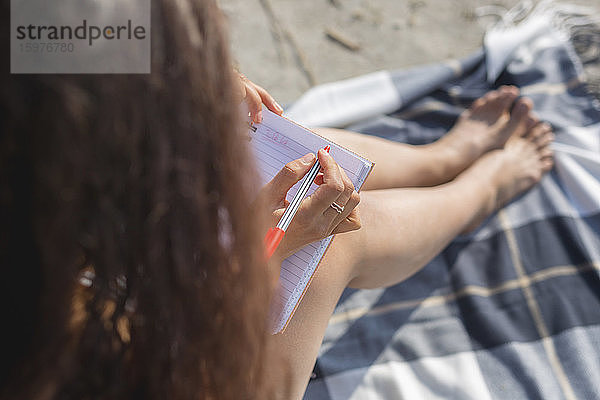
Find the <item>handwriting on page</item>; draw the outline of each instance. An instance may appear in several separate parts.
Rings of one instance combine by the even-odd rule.
[[[263,180],[263,184],[267,182],[281,169],[289,162],[299,158],[310,151],[289,138],[285,135],[274,130],[263,124],[259,126],[253,138],[253,145],[255,154],[259,162],[259,166],[260,174]]]
[[[280,145],[285,146],[289,143],[288,142],[287,138],[283,135],[277,132],[270,129],[263,129],[265,130],[261,130],[261,136],[265,139]]]

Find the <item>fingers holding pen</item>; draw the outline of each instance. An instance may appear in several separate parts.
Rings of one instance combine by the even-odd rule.
[[[317,156],[322,169],[322,182],[312,195],[305,200],[307,207],[323,214],[330,206],[334,202],[344,193],[345,187],[345,183],[339,167],[332,157],[327,151],[322,149],[318,151]]]
[[[352,182],[342,168],[341,170],[342,176],[345,186],[344,192],[339,196],[334,205],[329,207],[324,213],[324,216],[328,214],[333,215],[333,220],[330,226],[330,231],[337,233],[342,233],[337,228],[343,221],[346,228],[342,231],[345,232],[351,230],[355,230],[360,228],[360,224],[357,226],[352,224],[348,224],[347,218],[349,217],[359,203],[360,201],[360,196],[356,191]],[[340,206],[342,210],[339,210]]]
[[[345,207],[341,217],[337,225],[334,224],[334,228],[332,234],[344,233],[357,230],[361,228],[361,222],[359,213],[359,209],[357,207],[360,201],[360,197],[358,193],[354,191],[351,198]]]
[[[288,256],[296,250],[307,244],[324,238],[334,233],[342,233],[360,229],[360,218],[356,207],[361,200],[352,182],[344,171],[327,151],[322,149],[317,154],[322,173],[314,182],[319,186],[312,195],[304,199],[290,225],[277,251],[284,256]],[[309,154],[305,160],[295,160],[284,167],[280,172],[264,189],[272,195],[267,197],[281,206],[281,202],[288,190],[306,174],[311,165],[315,162],[314,157]],[[283,209],[277,209],[276,213],[277,221],[282,217]]]
[[[306,201],[308,202],[308,207],[316,213],[321,212],[321,216],[317,214],[314,220],[318,226],[323,237],[330,235],[332,233],[340,233],[358,229],[360,228],[360,220],[358,213],[355,209],[360,200],[360,196],[356,191],[352,182],[343,169],[339,167],[331,155],[324,151],[320,151],[318,155],[322,168],[322,175],[318,177],[317,182],[320,186]]]
[[[270,206],[281,205],[285,200],[288,191],[299,181],[305,176],[315,162],[315,155],[312,153],[308,153],[301,158],[291,161],[284,166],[262,190],[263,196]]]

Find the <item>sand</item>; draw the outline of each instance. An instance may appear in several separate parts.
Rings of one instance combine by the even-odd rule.
[[[220,5],[228,17],[232,50],[240,70],[256,83],[262,85],[282,104],[292,102],[313,85],[355,76],[383,69],[394,69],[466,56],[481,46],[485,28],[497,20],[495,15],[481,16],[481,12],[491,12],[512,7],[520,1],[512,0],[304,0],[219,0]],[[575,2],[600,9],[600,0],[584,0]]]

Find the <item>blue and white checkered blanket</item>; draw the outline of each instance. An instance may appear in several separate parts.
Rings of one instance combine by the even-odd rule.
[[[406,71],[382,72],[315,88],[293,105],[287,115],[307,125],[341,126],[398,141],[416,144],[428,143],[442,136],[471,102],[493,88],[512,83],[534,101],[537,115],[554,126],[556,167],[536,187],[501,210],[473,234],[458,238],[415,276],[396,286],[377,290],[345,291],[330,321],[305,399],[600,399],[600,103],[587,91],[581,63],[572,46],[574,25],[582,25],[579,11],[560,7],[540,7],[518,26],[501,25],[488,32],[483,50],[460,62],[449,62]]]

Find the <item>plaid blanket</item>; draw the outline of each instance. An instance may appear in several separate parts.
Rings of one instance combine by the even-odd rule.
[[[292,106],[287,115],[307,125],[341,126],[397,141],[419,144],[435,141],[449,129],[467,105],[490,90],[505,84],[516,85],[534,101],[537,115],[554,126],[556,165],[540,184],[495,214],[477,232],[458,238],[414,277],[387,289],[345,291],[331,319],[305,398],[314,399],[600,399],[600,140],[600,102],[588,91],[581,62],[572,45],[576,27],[587,25],[580,10],[547,5],[537,9],[518,25],[506,21],[486,34],[484,49],[461,61],[448,62],[405,71],[382,72],[314,88]]]

